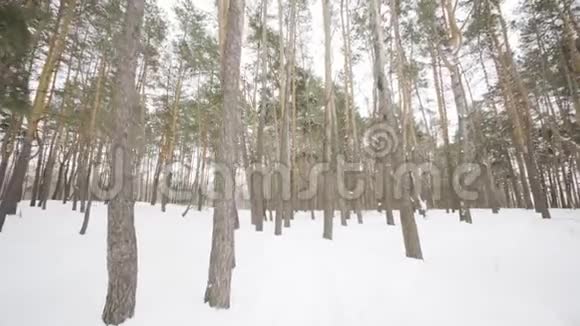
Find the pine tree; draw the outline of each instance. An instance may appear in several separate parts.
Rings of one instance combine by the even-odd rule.
[[[239,122],[235,119],[240,116],[238,111],[240,69],[242,42],[242,35],[244,23],[244,0],[222,0],[219,7],[220,17],[220,44],[222,44],[221,69],[221,80],[223,96],[222,123],[220,134],[220,143],[217,149],[217,161],[224,166],[226,175],[222,175],[223,182],[216,181],[216,188],[222,197],[216,200],[213,220],[212,243],[208,281],[204,299],[211,307],[227,309],[230,307],[230,299],[232,272],[235,265],[234,252],[234,244],[235,192],[233,180],[228,183],[227,179],[233,179],[234,165],[236,158],[236,127]]]
[[[105,305],[102,316],[103,322],[108,325],[118,325],[133,317],[135,312],[138,268],[134,208],[135,203],[133,190],[135,150],[142,135],[141,127],[137,118],[141,115],[141,107],[135,84],[137,64],[137,55],[141,35],[144,12],[144,0],[135,0],[127,3],[123,29],[117,40],[117,53],[115,59],[115,90],[112,101],[114,116],[111,122],[114,126],[111,135],[113,141],[111,146],[112,156],[111,169],[114,173],[113,185],[120,185],[119,192],[113,195],[108,205],[107,250],[108,288]]]

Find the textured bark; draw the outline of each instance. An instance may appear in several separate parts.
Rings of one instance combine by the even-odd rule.
[[[403,235],[406,257],[416,259],[422,260],[423,256],[417,226],[414,215],[412,207],[409,203],[406,205],[402,205],[400,212],[401,214],[401,227]],[[410,180],[407,182],[411,182]]]
[[[135,117],[140,117],[141,111],[139,100],[135,85],[135,80],[139,43],[144,12],[144,0],[134,0],[127,3],[123,30],[118,40],[115,62],[116,69],[115,84],[112,101],[114,113],[112,122],[113,126],[112,161],[113,185],[121,184],[120,191],[114,194],[108,205],[107,250],[108,288],[106,300],[102,316],[103,322],[108,325],[119,325],[134,315],[137,284],[137,245],[134,221],[134,199],[133,184],[134,180],[133,169],[135,148],[140,136],[140,124]]]
[[[224,38],[219,40],[223,45],[223,54],[221,58],[221,80],[223,100],[222,123],[220,137],[220,143],[217,149],[217,160],[227,168],[226,178],[233,178],[234,165],[236,158],[236,127],[240,122],[235,120],[241,117],[238,113],[240,69],[244,12],[244,0],[221,0],[219,13],[227,13],[220,21],[220,28],[225,29],[219,32]],[[227,187],[228,182],[220,182],[219,176],[216,180],[216,189],[221,192],[223,196],[217,199],[213,219],[212,242],[208,280],[204,299],[211,307],[226,309],[230,307],[230,299],[232,272],[235,265],[234,240],[235,209],[235,187],[231,181],[231,187]]]

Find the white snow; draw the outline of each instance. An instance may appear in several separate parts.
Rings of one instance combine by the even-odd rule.
[[[181,218],[182,207],[170,206],[165,214],[147,204],[137,204],[136,217],[139,252],[139,282],[136,317],[125,324],[142,326],[213,325],[292,326],[464,325],[580,326],[580,214],[576,211],[552,210],[553,220],[545,221],[532,211],[503,210],[499,216],[483,210],[473,210],[474,225],[459,224],[457,215],[431,210],[427,219],[417,218],[425,258],[422,262],[405,258],[400,227],[387,227],[381,213],[365,212],[365,225],[357,225],[354,218],[346,228],[335,222],[335,241],[322,240],[322,220],[311,221],[309,213],[300,213],[281,238],[273,236],[273,223],[267,223],[265,233],[255,233],[249,224],[249,211],[240,211],[242,227],[236,234],[237,267],[234,272],[231,310],[215,311],[202,303],[208,268],[211,231],[211,211],[191,211],[186,218]],[[22,217],[9,216],[0,240],[0,326],[89,326],[102,324],[100,317],[106,293],[106,207],[101,203],[95,203],[87,236],[78,235],[83,216],[56,202],[50,202],[48,212],[24,205]]]

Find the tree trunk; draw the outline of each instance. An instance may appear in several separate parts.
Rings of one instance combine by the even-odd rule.
[[[406,58],[399,30],[399,15],[400,9],[397,2],[392,1],[391,4],[392,24],[394,29],[398,71],[398,80],[400,85],[401,95],[400,93],[402,112],[403,110],[402,129],[396,133],[402,135],[403,147],[398,150],[396,154],[399,159],[397,163],[404,162],[404,164],[399,164],[398,168],[403,167],[410,162],[411,152],[411,148],[416,142],[414,134],[413,121],[413,111],[411,105],[411,95],[409,77],[405,75]],[[407,257],[417,259],[423,259],[419,236],[414,214],[412,202],[416,192],[414,188],[412,172],[408,172],[402,175],[402,186],[403,190],[402,194],[400,212],[401,224],[406,254]],[[397,179],[397,183],[401,181]]]
[[[48,139],[46,133],[47,129],[45,126],[43,134],[44,139],[38,141],[38,153],[37,164],[35,170],[33,185],[31,196],[30,206],[35,208],[40,185],[41,173],[43,164],[44,152],[44,147],[45,143]]]
[[[267,27],[266,29],[268,14],[268,0],[262,0],[262,19],[261,23],[262,29],[261,33],[260,50],[261,82],[261,87],[259,117],[256,144],[255,156],[253,159],[253,164],[259,167],[262,165],[263,157],[264,130],[265,126],[266,112],[267,72]],[[259,171],[258,173],[252,173],[249,181],[251,185],[251,206],[252,220],[255,226],[256,231],[260,232],[263,231],[263,223],[265,218],[265,214],[263,187],[263,177]]]
[[[88,173],[88,180],[87,203],[84,214],[83,223],[81,227],[80,234],[82,235],[86,234],[90,218],[91,210],[93,199],[93,195],[91,189],[91,187],[93,180],[98,182],[97,176],[99,175],[98,171],[95,171],[99,165],[99,161],[101,160],[103,145],[103,143],[101,143],[98,149],[96,157],[93,157],[92,152],[89,158],[89,162],[95,162],[90,165]],[[91,174],[93,176],[91,179]]]
[[[324,25],[325,53],[325,127],[324,150],[324,163],[328,165],[328,170],[324,175],[324,198],[323,202],[324,208],[323,235],[324,239],[332,240],[333,236],[333,225],[335,201],[335,191],[334,182],[336,179],[336,158],[335,141],[333,138],[335,102],[334,97],[332,70],[332,51],[331,28],[331,5],[330,0],[322,0],[323,21]]]
[[[17,115],[12,113],[10,120],[9,128],[7,132],[3,137],[2,144],[0,149],[1,153],[1,158],[2,162],[0,164],[0,190],[2,190],[8,166],[9,161],[15,146],[16,138],[18,131],[21,127],[21,119],[15,116]]]
[[[440,63],[437,59],[436,55],[436,51],[432,43],[429,46],[430,51],[434,82],[437,100],[437,105],[439,113],[444,144],[445,159],[448,191],[446,211],[452,210],[456,210],[455,195],[453,188],[452,176],[453,174],[453,165],[450,150],[450,140],[448,126],[448,122],[446,106],[442,87],[440,82],[441,78],[440,73]]]
[[[205,185],[206,175],[206,159],[208,146],[207,141],[207,137],[205,134],[203,137],[203,152],[202,157],[201,176],[200,183],[199,181],[197,192],[196,191],[198,198],[197,196],[198,201],[197,203],[198,207],[198,211],[202,211],[203,199],[203,190]]]
[[[162,212],[166,212],[166,206],[170,199],[168,194],[174,174],[169,170],[173,160],[175,145],[175,139],[177,130],[179,113],[179,106],[181,98],[182,87],[185,71],[185,67],[183,62],[180,61],[176,86],[172,106],[171,104],[170,118],[165,136],[165,142],[161,150],[162,162],[168,166],[162,165],[158,167],[160,172],[163,171],[163,178],[164,186],[161,195],[161,208]],[[157,180],[159,179],[159,175],[157,173]]]
[[[551,218],[547,203],[545,190],[542,186],[535,156],[535,146],[533,140],[533,134],[532,130],[533,124],[531,116],[532,108],[528,97],[529,93],[525,86],[515,65],[513,53],[510,46],[507,28],[500,6],[495,3],[487,1],[487,9],[492,13],[494,18],[498,20],[497,24],[500,29],[496,36],[496,29],[490,29],[490,38],[492,42],[492,46],[497,54],[500,68],[498,74],[504,81],[504,91],[508,93],[508,99],[512,97],[517,100],[514,104],[515,106],[510,117],[516,128],[520,140],[517,143],[524,158],[536,210],[546,219]],[[503,41],[502,45],[499,41],[500,37]]]
[[[460,157],[458,163],[467,168],[469,164],[473,164],[475,159],[475,149],[473,145],[472,132],[470,125],[469,111],[462,80],[462,76],[458,57],[458,53],[462,45],[461,41],[462,37],[461,32],[457,27],[455,16],[455,9],[449,0],[443,0],[442,5],[447,18],[446,29],[446,35],[450,38],[442,40],[439,45],[439,53],[444,63],[450,74],[455,104],[458,116],[458,131],[460,147]],[[459,205],[459,213],[460,221],[471,224],[472,220],[468,202],[458,194],[459,189],[451,189],[457,197]],[[456,170],[452,178],[459,177]],[[464,174],[468,174],[472,172],[470,168]]]
[[[263,176],[260,172],[251,174],[251,189],[252,187],[251,200],[252,218],[255,225],[255,229],[259,232],[263,231],[263,227],[265,208],[263,189]],[[266,82],[267,74],[266,70],[267,64],[266,49],[261,49],[262,61],[262,92],[261,96],[262,100],[262,104],[260,108],[259,118],[257,134],[257,144],[253,164],[259,167],[262,165],[263,155],[264,131],[266,114],[265,99]],[[262,26],[265,26],[267,15],[267,0],[263,0],[263,17]],[[266,28],[262,27],[262,39],[261,48],[266,47]]]
[[[349,154],[349,158],[350,162],[361,164],[360,149],[357,124],[355,111],[354,94],[354,81],[352,67],[352,56],[350,32],[351,32],[350,23],[350,13],[348,1],[341,0],[341,20],[342,34],[344,45],[344,68],[345,98],[346,109],[345,110],[345,119],[347,122],[347,134],[349,143],[345,144],[345,148]],[[358,223],[362,225],[363,219],[361,207],[362,196],[351,201],[357,216]],[[351,181],[355,182],[355,178],[350,178]],[[354,186],[351,182],[350,186]]]
[[[223,104],[221,134],[220,144],[217,149],[218,162],[222,163],[227,169],[224,182],[219,182],[216,177],[216,190],[221,193],[222,197],[217,199],[214,211],[212,237],[212,243],[208,281],[204,299],[211,307],[228,309],[230,305],[230,298],[232,271],[235,265],[234,247],[235,189],[233,180],[234,165],[236,158],[236,127],[240,122],[235,120],[241,117],[238,113],[240,69],[241,57],[243,24],[245,4],[243,0],[221,0],[219,4],[220,20],[220,35],[225,36],[219,40],[223,47],[223,52],[221,58],[221,80],[223,96]],[[232,182],[227,182],[230,177]]]
[[[466,103],[465,93],[463,88],[461,74],[457,65],[449,67],[450,70],[452,85],[459,123],[459,136],[461,145],[460,154],[460,162],[464,164],[469,164],[474,163],[475,153],[475,149],[471,137],[471,131],[468,125],[469,123],[468,111]],[[459,209],[460,221],[472,224],[472,219],[469,204],[463,199],[459,197]],[[455,192],[458,190],[451,189]]]
[[[379,127],[383,126],[389,130],[395,130],[398,124],[393,103],[391,91],[384,71],[385,57],[383,30],[380,17],[380,3],[376,0],[369,0],[370,24],[374,54],[374,79],[378,102],[378,117],[377,122]],[[374,153],[376,164],[379,170],[378,187],[380,196],[378,196],[381,204],[380,208],[385,209],[386,221],[388,225],[395,225],[394,218],[392,211],[393,206],[392,185],[392,160],[391,153],[379,151]]]
[[[5,221],[7,215],[12,215],[16,214],[17,204],[20,200],[23,189],[25,175],[28,168],[28,164],[31,150],[31,140],[27,137],[23,139],[22,149],[14,166],[14,170],[9,182],[7,189],[2,202],[0,205],[0,232],[2,231]]]
[[[162,155],[160,152],[158,161],[153,177],[152,191],[151,204],[153,206],[156,204],[157,200],[158,191],[160,174],[161,174],[161,170],[164,163],[163,160]]]
[[[141,133],[138,128],[142,127],[135,117],[141,116],[139,98],[135,85],[139,41],[141,37],[141,29],[144,13],[144,0],[135,0],[127,2],[124,26],[118,41],[115,62],[116,68],[115,85],[112,102],[114,111],[113,120],[113,135],[111,171],[113,175],[112,185],[117,185],[121,182],[120,191],[112,196],[108,206],[107,261],[108,277],[108,291],[102,317],[103,322],[108,325],[118,325],[133,317],[135,310],[135,304],[137,285],[137,245],[134,221],[134,201],[133,184],[134,180],[133,169],[134,159],[133,155]]]

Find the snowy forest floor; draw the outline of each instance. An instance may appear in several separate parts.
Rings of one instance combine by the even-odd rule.
[[[211,210],[191,211],[186,218],[180,217],[184,207],[170,206],[165,214],[145,203],[136,206],[136,220],[139,254],[139,279],[136,316],[125,325],[149,326],[208,325],[296,326],[461,325],[526,325],[580,325],[580,211],[552,210],[553,220],[543,220],[532,211],[505,209],[497,216],[486,210],[473,210],[474,225],[459,224],[457,214],[447,214],[443,211],[429,211],[427,219],[417,218],[425,261],[405,259],[400,226],[388,227],[381,213],[365,212],[364,224],[359,226],[353,218],[345,228],[335,219],[334,241],[322,240],[322,211],[313,222],[309,213],[298,213],[290,229],[285,229],[282,237],[273,236],[273,223],[266,223],[265,232],[257,234],[250,225],[249,211],[240,211],[241,229],[236,232],[237,267],[234,271],[231,310],[215,311],[202,303],[207,278],[211,233]],[[0,326],[84,326],[100,325],[107,284],[106,255],[106,206],[95,202],[87,235],[78,235],[83,216],[56,202],[49,202],[48,211],[28,207],[26,202],[20,216],[9,216],[0,240]]]

